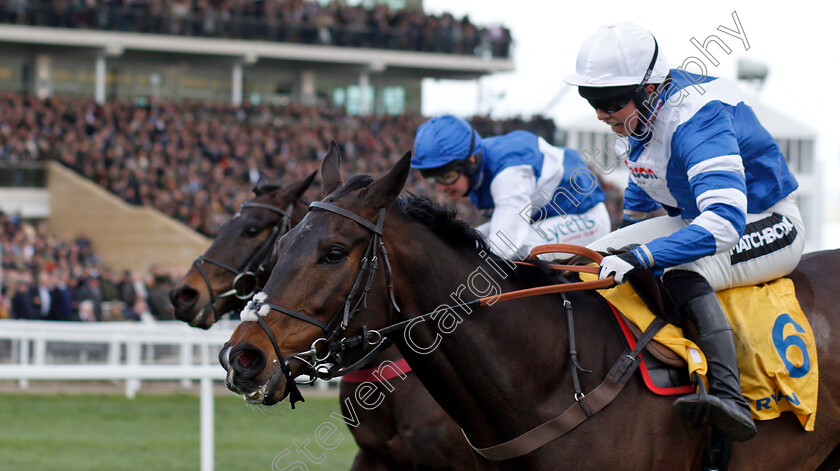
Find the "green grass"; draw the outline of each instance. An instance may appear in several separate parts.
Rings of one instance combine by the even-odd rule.
[[[196,471],[200,466],[199,397],[191,395],[141,395],[131,401],[123,396],[99,395],[44,395],[0,394],[0,470],[62,470],[87,471],[91,470]],[[272,461],[278,456],[274,469],[304,469],[291,464],[301,460],[309,470],[348,470],[357,449],[347,425],[329,415],[340,410],[336,398],[311,398],[291,411],[287,403],[262,410],[250,408],[238,397],[215,397],[215,462],[217,470],[273,470]],[[337,432],[322,439],[328,446],[341,440],[341,444],[333,450],[324,450],[315,441],[315,431],[325,422],[333,423]],[[307,448],[315,458],[324,458],[323,462],[316,464],[296,451],[295,440],[302,443],[311,440]]]

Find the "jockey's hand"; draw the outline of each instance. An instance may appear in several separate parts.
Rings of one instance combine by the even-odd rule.
[[[613,275],[616,284],[622,284],[626,282],[628,275],[639,271],[645,268],[638,259],[634,253],[631,251],[615,255],[610,255],[603,258],[600,264],[599,279],[603,279]]]

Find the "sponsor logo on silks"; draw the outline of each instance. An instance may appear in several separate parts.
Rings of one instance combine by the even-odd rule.
[[[755,401],[755,410],[760,411],[764,409],[771,409],[771,403],[776,404],[783,399],[787,399],[791,404],[795,405],[799,405],[800,401],[795,393],[791,393],[792,397],[781,393],[780,391],[776,391],[775,393],[769,396],[764,398],[760,398]]]
[[[743,235],[735,246],[730,251],[730,261],[732,265],[763,256],[781,249],[792,244],[797,235],[797,231],[794,225],[784,216],[774,212],[771,216],[746,225]]]
[[[555,224],[541,228],[548,234],[547,243],[558,243],[562,241],[568,241],[568,237],[591,231],[596,225],[595,219],[582,215],[570,215]]]
[[[636,166],[631,165],[629,161],[625,160],[625,162],[634,179],[660,179],[652,169]]]

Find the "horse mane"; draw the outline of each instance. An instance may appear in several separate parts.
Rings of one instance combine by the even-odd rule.
[[[396,200],[396,205],[405,216],[422,224],[450,245],[459,249],[490,252],[490,248],[481,233],[474,229],[465,221],[457,217],[457,211],[436,202],[427,197],[410,194],[401,196]]]
[[[473,228],[465,221],[457,217],[457,211],[434,201],[427,197],[408,193],[399,196],[393,204],[402,216],[420,223],[446,243],[462,252],[471,254],[480,260],[479,253],[485,252],[483,257],[497,262],[496,266],[501,268],[521,283],[533,286],[541,286],[557,283],[556,272],[548,268],[548,263],[541,260],[531,260],[529,265],[516,265],[516,269],[511,269],[491,249],[489,244],[481,233]],[[364,174],[352,177],[344,186],[332,194],[336,199],[356,190],[369,186],[375,180],[369,175]]]

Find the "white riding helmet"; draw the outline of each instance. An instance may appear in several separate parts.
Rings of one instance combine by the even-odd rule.
[[[652,33],[630,22],[603,26],[585,40],[578,53],[576,64],[576,74],[565,76],[563,80],[570,85],[599,88],[637,85],[643,83],[662,84],[669,72],[669,64],[660,50]],[[656,52],[656,60],[649,77],[645,80],[650,64]]]

